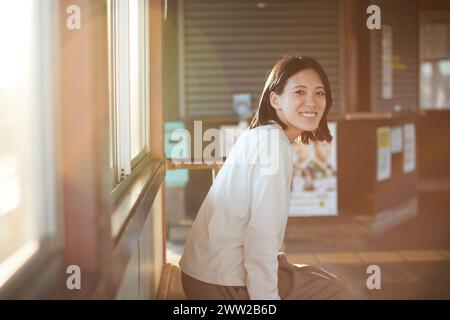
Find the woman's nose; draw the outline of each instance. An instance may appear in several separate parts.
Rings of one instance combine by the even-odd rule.
[[[309,94],[305,96],[305,106],[307,106],[314,107],[316,103],[314,94]]]

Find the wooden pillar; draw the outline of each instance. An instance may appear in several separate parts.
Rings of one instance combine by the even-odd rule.
[[[83,282],[91,275],[94,280],[98,278],[110,257],[111,250],[110,219],[108,191],[110,187],[108,180],[108,163],[109,133],[108,112],[109,108],[108,87],[107,3],[103,0],[60,0],[61,91],[61,102],[62,166],[59,170],[64,196],[65,243],[66,263],[77,265],[81,268],[82,278],[82,289],[89,290]],[[70,5],[77,5],[81,10],[81,29],[69,30],[66,25],[66,20],[70,15],[66,11]]]
[[[149,16],[150,24],[149,28],[150,64],[150,85],[148,89],[150,96],[150,117],[149,121],[150,125],[150,154],[153,159],[164,159],[164,117],[163,94],[163,36],[164,11],[164,0],[149,1]],[[163,199],[163,207],[162,211],[163,219],[163,244],[163,261],[166,261],[165,251],[166,253],[166,226],[167,222],[166,215],[166,209],[164,205],[165,201]],[[162,199],[166,197],[165,187],[163,184],[162,189]]]
[[[343,79],[344,95],[346,103],[344,113],[363,112],[368,112],[371,110],[370,101],[370,56],[371,52],[370,43],[370,30],[367,29],[366,22],[368,15],[366,10],[369,5],[368,1],[362,0],[342,0],[342,7],[344,31],[343,33],[344,67],[344,75]]]

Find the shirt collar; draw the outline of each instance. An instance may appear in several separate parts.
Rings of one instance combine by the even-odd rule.
[[[277,128],[281,131],[280,133],[285,140],[290,144],[291,144],[290,140],[289,139],[285,133],[283,129],[279,123],[273,120],[269,120],[268,123],[270,125]]]

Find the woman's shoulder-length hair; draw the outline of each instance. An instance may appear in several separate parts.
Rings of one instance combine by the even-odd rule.
[[[287,81],[293,75],[302,70],[309,69],[315,70],[318,74],[324,86],[326,101],[326,105],[324,113],[319,123],[318,128],[314,131],[304,131],[301,135],[301,142],[307,144],[311,141],[323,141],[332,142],[332,137],[327,122],[327,116],[332,104],[332,98],[331,89],[328,78],[324,70],[316,60],[310,57],[304,56],[287,56],[277,61],[267,77],[263,91],[261,95],[258,108],[253,118],[250,123],[250,129],[270,123],[272,121],[276,121],[285,130],[287,126],[277,117],[276,110],[270,105],[270,94],[273,90],[277,94],[282,94]]]

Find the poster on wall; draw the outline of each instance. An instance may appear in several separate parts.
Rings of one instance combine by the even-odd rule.
[[[393,95],[393,66],[392,59],[393,51],[392,53],[393,48],[392,27],[388,25],[383,25],[382,28],[382,89],[382,99],[392,99]]]
[[[377,181],[382,181],[388,179],[391,175],[391,158],[390,135],[390,127],[381,127],[377,129]]]
[[[415,148],[415,128],[414,124],[405,124],[404,127],[404,139],[405,143],[404,148],[404,152],[403,171],[406,173],[411,172],[415,170],[416,155],[414,154],[416,153]]]
[[[403,137],[402,139],[403,132],[402,127],[398,126],[397,127],[393,127],[391,130],[391,152],[394,153],[398,153],[402,151]]]
[[[320,142],[313,142],[308,145],[296,144],[292,145],[294,157],[294,169],[291,188],[289,212],[289,216],[334,216],[338,214],[337,209],[337,160],[336,123],[331,122],[328,124],[333,138],[332,143]]]
[[[235,114],[240,118],[238,119],[243,119],[247,117],[251,112],[251,94],[247,93],[242,93],[240,94],[234,94],[232,98],[233,98],[233,110]]]

